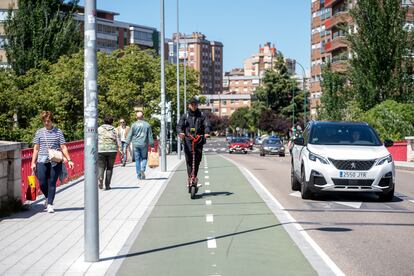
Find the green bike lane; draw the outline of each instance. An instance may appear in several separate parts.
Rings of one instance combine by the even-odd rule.
[[[199,182],[203,184],[199,191],[197,199],[191,200],[185,186],[186,180],[185,165],[180,166],[171,179],[131,247],[116,275],[265,275],[316,275],[315,271],[272,212],[236,166],[218,155],[208,155],[203,157],[199,172]]]

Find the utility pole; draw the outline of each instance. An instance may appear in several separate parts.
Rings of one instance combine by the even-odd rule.
[[[84,74],[85,78],[84,83],[84,152],[85,172],[84,176],[85,180],[84,197],[84,241],[85,251],[84,258],[86,262],[99,262],[99,224],[98,201],[97,168],[96,168],[98,153],[97,116],[97,98],[98,94],[97,87],[97,71],[96,48],[96,0],[85,0],[84,37]]]
[[[164,0],[160,0],[161,4],[161,13],[160,17],[161,23],[161,76],[161,104],[160,102],[161,110],[161,129],[160,138],[161,164],[161,172],[167,172],[166,147],[166,133],[165,110],[165,36],[164,13]]]
[[[176,47],[176,60],[177,66],[176,70],[177,78],[177,91],[176,95],[177,99],[176,98],[177,104],[177,125],[178,125],[180,118],[180,88],[179,63],[180,65],[179,59],[179,55],[180,43],[179,38],[180,40],[179,25],[179,0],[177,0],[177,33],[176,40],[177,38]],[[181,159],[181,139],[177,134],[177,150],[178,158]]]
[[[185,40],[185,47],[184,64],[184,105],[183,103],[184,109],[184,113],[186,112],[187,104],[187,80],[186,76],[187,58],[187,40]]]

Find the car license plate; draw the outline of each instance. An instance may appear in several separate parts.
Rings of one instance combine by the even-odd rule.
[[[367,176],[367,172],[348,171],[340,171],[339,173],[339,177],[344,178],[366,178]]]

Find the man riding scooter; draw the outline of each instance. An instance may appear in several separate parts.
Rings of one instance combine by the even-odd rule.
[[[198,183],[197,173],[198,175],[199,165],[202,159],[203,146],[206,142],[206,138],[210,137],[210,123],[208,117],[202,112],[198,108],[199,101],[197,97],[194,97],[189,100],[188,111],[181,117],[177,127],[177,132],[182,140],[183,142],[184,149],[187,167],[188,181],[188,186],[190,186],[194,183]]]

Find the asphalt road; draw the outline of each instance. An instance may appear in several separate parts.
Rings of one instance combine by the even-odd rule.
[[[250,153],[246,155],[225,155],[252,172],[295,219],[301,224],[304,229],[346,275],[414,275],[414,172],[397,170],[396,181],[396,195],[393,201],[388,203],[378,202],[376,195],[370,194],[349,194],[334,195],[330,194],[321,196],[314,200],[301,200],[299,192],[293,192],[290,188],[290,156],[282,157],[261,157],[256,153]]]

